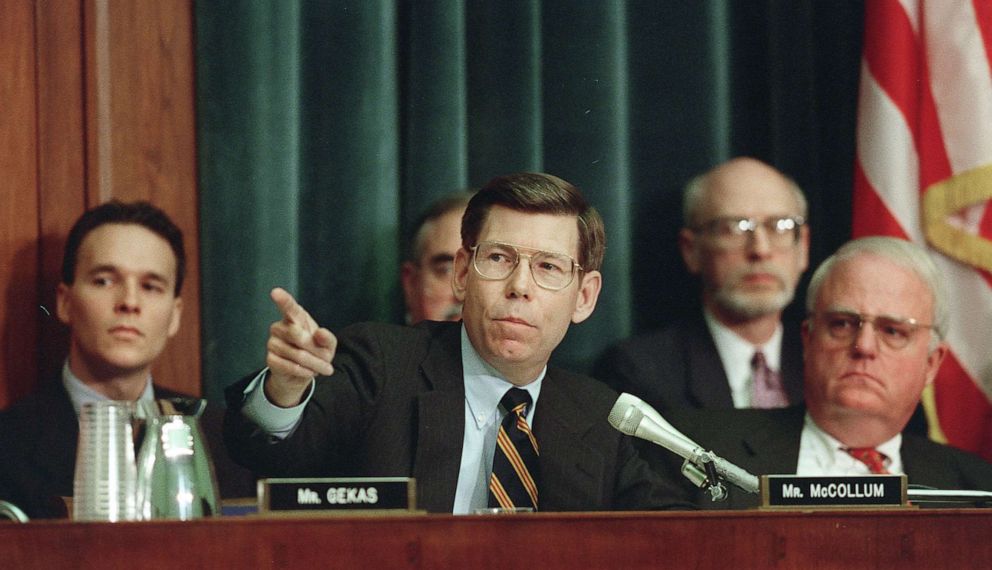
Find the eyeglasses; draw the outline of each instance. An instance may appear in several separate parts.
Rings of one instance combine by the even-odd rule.
[[[583,268],[571,257],[564,254],[531,249],[499,242],[484,241],[471,248],[474,255],[474,269],[486,280],[502,280],[510,276],[517,267],[521,257],[528,257],[531,275],[538,286],[550,290],[560,290],[570,286],[577,271]],[[533,252],[528,254],[521,254],[521,250]]]
[[[905,319],[883,316],[872,316],[843,311],[829,311],[825,312],[809,314],[810,321],[814,320],[822,324],[829,336],[833,339],[847,343],[851,342],[856,336],[865,323],[870,323],[884,344],[890,348],[897,350],[906,347],[913,339],[920,329],[932,329],[933,325],[920,323],[915,319],[910,318]]]
[[[720,248],[733,249],[744,247],[759,227],[763,228],[767,239],[771,247],[782,249],[790,247],[798,241],[800,234],[800,229],[805,223],[804,217],[798,216],[758,218],[719,217],[702,223],[690,228],[693,232],[708,234]]]

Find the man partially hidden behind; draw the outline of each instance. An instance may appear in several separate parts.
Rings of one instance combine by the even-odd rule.
[[[455,297],[451,282],[455,254],[461,245],[460,232],[462,215],[474,191],[465,191],[453,194],[436,201],[418,221],[412,237],[406,259],[401,266],[401,282],[403,287],[407,324],[415,324],[423,320],[456,321],[461,318],[461,304]]]
[[[602,220],[573,185],[551,175],[524,173],[494,178],[471,199],[462,222],[462,244],[454,258],[454,293],[463,306],[462,323],[425,321],[413,327],[367,323],[346,328],[336,336],[318,325],[287,291],[275,289],[271,296],[283,317],[270,327],[266,370],[242,380],[228,389],[227,442],[236,459],[261,474],[277,476],[413,476],[417,482],[417,506],[430,512],[469,513],[485,507],[528,507],[546,511],[669,508],[681,505],[675,486],[651,471],[634,450],[631,440],[611,427],[606,420],[617,395],[595,380],[548,366],[549,358],[572,324],[584,321],[594,310],[603,281],[599,270],[606,245]]]
[[[85,212],[71,229],[64,251],[61,280],[56,293],[58,319],[70,328],[70,347],[60,378],[41,380],[35,392],[16,403],[0,416],[0,497],[21,507],[31,518],[63,516],[66,510],[59,497],[72,496],[79,426],[77,417],[84,403],[105,400],[145,401],[181,395],[152,384],[151,367],[179,328],[183,304],[180,293],[186,268],[182,233],[162,211],[146,202],[126,203],[113,201]],[[228,463],[219,439],[219,414],[210,413],[203,419],[205,435],[216,442],[211,445],[223,496],[252,495],[248,473]]]
[[[808,316],[803,325],[805,405],[779,410],[713,410],[672,412],[667,419],[704,447],[756,474],[859,475],[874,473],[906,474],[910,483],[945,489],[992,490],[992,466],[975,456],[904,431],[915,410],[924,387],[932,382],[948,349],[943,339],[949,322],[943,280],[925,250],[907,241],[885,237],[869,237],[848,242],[816,269],[807,293]],[[758,497],[732,492],[730,504],[716,503],[714,507],[755,505]],[[704,506],[709,499],[698,498]],[[651,459],[659,458],[652,449]],[[672,462],[671,453],[663,459]]]
[[[695,178],[686,185],[683,195],[684,226],[679,233],[679,247],[688,271],[701,279],[703,309],[690,317],[653,332],[621,342],[600,357],[595,375],[619,391],[633,393],[660,411],[684,408],[776,408],[798,403],[802,398],[802,370],[798,323],[782,323],[782,311],[792,301],[797,283],[808,262],[809,235],[806,198],[795,182],[772,167],[752,158],[735,158]]]

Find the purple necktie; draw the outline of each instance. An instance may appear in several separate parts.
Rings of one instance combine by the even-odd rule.
[[[756,351],[751,362],[753,381],[753,389],[751,401],[751,407],[758,408],[779,408],[788,406],[789,402],[782,385],[780,375],[770,369],[762,352]]]

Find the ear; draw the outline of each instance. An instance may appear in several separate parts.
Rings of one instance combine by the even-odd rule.
[[[694,275],[698,274],[701,271],[698,250],[698,245],[695,234],[687,228],[683,228],[679,230],[678,239],[678,245],[685,264],[689,272]]]
[[[809,348],[812,323],[809,317],[802,321],[800,330],[803,349],[803,361],[805,362]]]
[[[931,385],[933,382],[942,362],[948,351],[948,346],[945,342],[941,342],[927,356],[926,371],[926,385]]]
[[[414,292],[416,289],[414,282],[417,274],[417,268],[413,262],[409,261],[404,261],[401,266],[401,283],[403,290],[405,303],[408,308],[413,306],[415,300]]]
[[[56,312],[57,316],[62,323],[68,326],[71,326],[71,303],[69,285],[63,283],[59,283],[56,292]]]
[[[464,303],[466,294],[467,282],[470,267],[471,254],[464,247],[460,247],[455,255],[453,269],[452,284],[454,296],[460,303]]]
[[[578,324],[585,320],[591,315],[595,308],[602,286],[602,274],[598,271],[591,271],[584,274],[577,293],[576,305],[572,317],[572,322]]]
[[[804,272],[808,267],[810,236],[809,225],[803,225],[800,229],[799,255],[800,255],[799,261],[800,273]]]
[[[183,303],[181,297],[176,297],[173,302],[172,314],[170,320],[168,332],[168,337],[171,338],[178,332],[180,324]]]

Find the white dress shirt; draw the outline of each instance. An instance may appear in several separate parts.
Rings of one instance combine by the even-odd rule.
[[[62,382],[69,396],[70,400],[78,418],[83,404],[95,402],[106,401],[110,399],[106,396],[96,391],[84,383],[72,373],[67,360],[63,365],[62,374]],[[151,376],[149,376],[144,389],[136,402],[152,403],[154,400],[154,394]]]
[[[783,328],[780,322],[769,341],[762,345],[755,346],[722,324],[708,311],[704,310],[704,317],[708,328],[716,346],[724,370],[726,374],[735,408],[750,408],[753,389],[753,374],[751,362],[755,352],[759,349],[764,354],[767,364],[772,371],[781,373],[781,349]]]
[[[803,476],[862,475],[870,475],[871,473],[866,464],[856,459],[845,451],[846,446],[821,429],[807,412],[805,418],[801,438],[796,474]],[[901,442],[901,433],[875,448],[886,456],[885,465],[890,474],[903,474],[903,468],[900,452]]]
[[[513,385],[479,356],[469,340],[463,324],[461,331],[461,353],[465,391],[465,421],[461,459],[453,510],[453,514],[469,514],[478,508],[485,508],[488,504],[488,485],[499,426],[502,420],[498,405],[503,396]],[[283,438],[292,433],[301,420],[304,407],[313,395],[313,382],[308,394],[299,405],[289,408],[281,408],[269,402],[261,388],[267,376],[267,368],[253,379],[244,391],[246,398],[241,413],[273,437]],[[546,365],[535,380],[521,388],[527,390],[533,401],[526,414],[527,422],[532,425],[542,383],[547,370]]]

